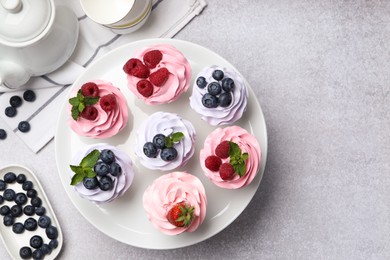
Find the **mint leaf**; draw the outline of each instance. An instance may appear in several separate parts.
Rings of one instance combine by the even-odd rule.
[[[77,174],[80,173],[84,172],[83,171],[83,170],[81,166],[78,166],[70,165],[71,170]]]
[[[84,174],[80,173],[75,174],[72,178],[71,183],[71,185],[75,185],[82,181],[83,181],[84,177],[85,177]]]
[[[85,107],[84,103],[79,103],[78,108],[78,109],[80,113],[84,110]]]
[[[229,144],[230,145],[229,152],[229,156],[231,156],[240,155],[241,157],[241,150],[238,145],[238,144],[235,143],[230,141]]]
[[[80,102],[79,101],[77,97],[74,97],[69,99],[69,103],[73,106],[78,106]]]
[[[92,105],[96,104],[99,100],[99,97],[84,97],[84,102],[85,106]]]
[[[173,141],[170,136],[167,136],[164,141],[165,141],[165,145],[168,149],[169,148],[173,147],[173,143],[174,145]]]
[[[73,106],[71,110],[71,114],[73,119],[76,120],[77,120],[80,114],[79,110],[77,106]]]
[[[83,158],[80,164],[81,167],[84,168],[90,168],[94,167],[94,166],[98,160],[100,155],[100,151],[96,149],[92,151],[87,155]]]
[[[243,155],[242,153],[242,160],[244,160],[244,161],[248,159],[249,155],[248,153],[244,153]]]
[[[180,132],[176,132],[176,133],[171,134],[172,141],[175,142],[180,142],[180,140],[184,138],[184,134]]]
[[[236,164],[238,165],[234,165],[233,167],[236,173],[241,177],[245,174],[246,170],[246,168],[245,164]]]
[[[91,168],[86,168],[85,170],[84,168],[84,173],[85,177],[92,178],[96,177],[96,172]]]
[[[248,153],[242,153],[242,152],[239,146],[235,143],[230,141],[229,144],[229,151],[230,163],[233,167],[235,172],[241,177],[245,175],[246,171],[246,166],[245,161],[248,159],[249,155]]]
[[[72,118],[75,120],[77,120],[80,115],[80,113],[84,110],[86,106],[93,105],[97,103],[99,99],[99,97],[86,97],[82,95],[81,88],[77,93],[76,97],[71,98],[70,97],[69,102],[72,106],[71,112],[72,114]]]

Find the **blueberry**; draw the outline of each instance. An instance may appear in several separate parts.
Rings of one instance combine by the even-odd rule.
[[[22,103],[22,99],[18,96],[12,96],[9,101],[9,102],[12,107],[20,107]]]
[[[48,238],[51,239],[57,239],[58,237],[58,232],[57,228],[53,226],[48,226],[50,227],[46,228],[45,232]]]
[[[30,90],[26,90],[23,94],[23,99],[26,101],[31,102],[35,101],[36,97],[36,95],[34,91]]]
[[[108,149],[103,149],[105,150],[102,150],[100,154],[100,158],[104,163],[109,164],[110,164],[115,161],[115,155],[112,151]]]
[[[17,234],[19,234],[23,233],[25,229],[24,230],[24,225],[22,223],[18,222],[16,223],[14,223],[12,227],[12,231]]]
[[[205,78],[201,76],[197,78],[196,83],[199,88],[205,88],[207,84],[207,82]]]
[[[35,207],[40,207],[42,203],[42,201],[39,197],[35,197],[31,199],[31,205]]]
[[[26,180],[27,179],[25,175],[21,173],[22,174],[18,174],[18,176],[16,178],[16,182],[20,184],[24,183]]]
[[[25,181],[22,185],[22,189],[26,191],[31,190],[33,187],[33,183],[30,181]]]
[[[235,84],[234,86],[234,82],[233,79],[229,78],[226,78],[222,80],[222,89],[227,92],[229,92],[233,91]]]
[[[42,237],[38,235],[35,235],[31,237],[30,242],[30,246],[36,249],[41,247],[43,243],[43,241]]]
[[[49,246],[51,249],[54,249],[58,247],[58,240],[56,239],[52,239],[51,241],[50,239]]]
[[[214,70],[212,74],[212,76],[215,80],[219,81],[223,79],[224,75],[223,71],[219,70]]]
[[[202,100],[202,104],[207,108],[216,108],[218,105],[218,98],[208,93],[207,93],[203,95]]]
[[[46,215],[42,215],[44,216],[40,216],[38,220],[38,226],[42,227],[40,228],[45,228],[49,227],[51,223],[51,219]]]
[[[15,197],[15,203],[19,205],[23,205],[27,203],[27,197],[25,193],[19,192],[21,193],[17,193]]]
[[[213,82],[209,84],[207,88],[208,89],[208,93],[214,96],[215,96],[219,95],[222,91],[222,89],[221,85],[217,82]]]
[[[14,218],[11,214],[7,214],[9,215],[4,216],[3,220],[3,224],[6,226],[12,226],[14,223]]]
[[[38,207],[35,209],[35,213],[39,216],[41,216],[45,214],[46,212],[46,211],[45,207],[41,206],[42,207]]]
[[[230,92],[226,92],[222,93],[219,97],[219,105],[222,107],[227,107],[231,104],[232,100],[232,96]]]
[[[14,217],[18,217],[22,216],[23,212],[23,210],[21,206],[19,205],[13,205],[11,208],[11,215]]]
[[[7,135],[6,131],[4,129],[0,129],[0,140],[2,140],[6,139]]]
[[[110,172],[112,176],[118,176],[120,175],[122,171],[121,167],[117,162],[113,162],[110,166]]]
[[[9,206],[7,205],[2,205],[4,206],[0,207],[0,215],[5,216],[9,214],[11,212]]]
[[[24,207],[23,211],[25,215],[29,216],[33,216],[35,213],[35,207],[32,206],[32,205],[28,205]]]
[[[156,145],[151,142],[146,142],[143,147],[143,151],[146,156],[150,158],[156,158],[158,153],[158,149],[157,149]]]
[[[2,197],[0,194],[0,203],[1,205],[4,201],[3,195]]]
[[[6,189],[3,194],[3,198],[7,201],[12,201],[14,200],[16,195],[14,190],[12,189]]]
[[[101,190],[106,191],[111,190],[113,186],[113,183],[111,178],[107,176],[103,176],[99,181],[99,186]]]
[[[21,121],[20,123],[19,121],[18,128],[19,130],[24,133],[29,131],[30,129],[30,123],[26,121]]]
[[[43,251],[39,248],[38,248],[32,252],[32,256],[34,260],[40,260],[44,259],[44,255]]]
[[[38,227],[37,222],[35,219],[30,217],[25,220],[24,225],[25,229],[29,231],[35,231],[37,228]]]
[[[14,117],[16,115],[17,111],[15,107],[9,106],[10,107],[6,107],[5,111],[5,115],[8,117]]]
[[[32,256],[32,251],[30,247],[25,246],[21,248],[20,248],[19,252],[19,256],[23,259],[30,259]]]
[[[109,166],[105,163],[101,161],[99,161],[95,164],[94,169],[94,170],[98,176],[106,176],[104,175],[108,174],[109,170]]]
[[[27,196],[27,197],[32,198],[36,197],[37,195],[37,191],[35,189],[31,189],[26,192]]]
[[[4,191],[5,190],[7,185],[6,182],[5,182],[2,180],[0,180],[0,191]]]
[[[48,255],[51,254],[52,250],[48,244],[43,244],[41,248],[42,251],[44,255]]]
[[[97,178],[96,177],[92,178],[86,177],[83,180],[83,184],[85,188],[89,190],[93,190],[93,189],[97,188],[99,183]]]
[[[162,160],[166,161],[170,161],[174,160],[177,156],[177,150],[175,148],[171,147],[167,148],[164,148],[161,152],[160,156]]]
[[[161,134],[158,134],[153,137],[153,144],[158,148],[156,149],[161,149],[165,148],[165,137],[166,139],[165,135]]]
[[[4,176],[4,181],[7,183],[14,183],[16,180],[16,174],[12,172],[7,172]]]

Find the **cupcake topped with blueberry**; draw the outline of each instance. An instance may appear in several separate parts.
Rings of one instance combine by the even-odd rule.
[[[91,145],[80,151],[74,157],[69,170],[71,178],[70,184],[74,187],[76,192],[83,198],[98,204],[110,202],[123,195],[128,190],[132,183],[134,176],[133,164],[129,156],[124,152],[113,146],[106,144],[101,143]]]
[[[108,138],[114,136],[126,126],[128,119],[128,108],[125,98],[119,89],[109,82],[101,80],[96,80],[87,82],[79,88],[75,88],[71,94],[68,106],[69,116],[68,123],[74,132],[81,136],[96,138]]]
[[[201,118],[212,126],[229,124],[233,123],[241,118],[247,107],[248,91],[243,79],[238,73],[231,69],[219,67],[215,65],[212,65],[201,70],[195,80],[193,87],[192,95],[190,97],[190,107],[196,112],[201,115]]]
[[[192,74],[192,70],[188,61],[180,51],[171,45],[165,44],[159,44],[152,46],[143,48],[135,52],[132,58],[127,61],[123,67],[124,72],[127,74],[128,87],[137,97],[145,102],[145,104],[152,105],[168,103],[172,102],[178,99],[183,92],[188,90]]]
[[[196,133],[193,126],[189,121],[182,118],[176,114],[165,112],[156,112],[148,117],[139,128],[137,131],[135,153],[138,157],[142,165],[149,169],[156,170],[171,170],[179,167],[185,165],[194,153],[194,146]]]

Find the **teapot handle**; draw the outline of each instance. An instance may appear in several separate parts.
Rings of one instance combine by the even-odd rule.
[[[6,90],[16,89],[27,83],[31,76],[23,67],[12,62],[7,61],[3,61],[1,62],[0,63],[0,81],[1,91]]]

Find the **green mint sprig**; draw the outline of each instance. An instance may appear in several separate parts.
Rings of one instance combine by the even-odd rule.
[[[80,115],[80,113],[84,110],[86,106],[93,105],[97,103],[99,99],[99,97],[94,97],[86,96],[82,95],[81,90],[81,89],[77,92],[77,96],[69,99],[69,103],[72,105],[71,114],[73,119],[76,120],[77,120]]]
[[[246,171],[246,166],[245,162],[248,158],[249,157],[248,153],[242,153],[241,149],[240,148],[236,143],[229,141],[229,151],[230,163],[233,167],[236,173],[241,177],[245,175]]]
[[[184,134],[180,132],[175,132],[177,133],[173,133],[170,135],[165,137],[165,146],[169,148],[173,147],[174,143],[180,142],[184,137]]]
[[[96,174],[93,169],[94,165],[96,164],[98,160],[100,155],[100,151],[96,149],[95,149],[85,156],[80,163],[80,165],[70,165],[71,170],[75,173],[72,178],[71,181],[71,185],[75,185],[81,182],[86,177],[91,178],[95,178]]]

